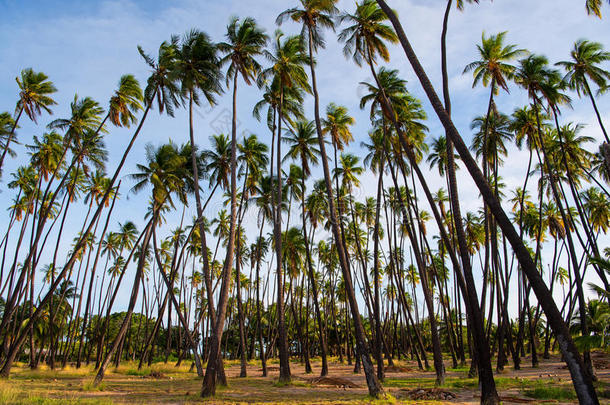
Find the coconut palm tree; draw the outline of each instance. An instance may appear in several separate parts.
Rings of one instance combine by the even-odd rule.
[[[391,165],[389,151],[384,149],[390,168],[395,188],[399,188],[393,168],[402,164],[399,150],[403,149],[416,172],[434,211],[438,214],[426,183],[417,164],[420,159],[422,141],[426,128],[418,121],[426,117],[418,101],[406,92],[405,81],[399,78],[397,70],[387,70],[382,68],[375,75],[375,84],[363,83],[371,91],[361,99],[361,108],[365,106],[367,102],[371,102],[371,117],[380,114],[384,127],[386,120],[392,123],[399,136],[400,144],[396,146],[396,166]],[[435,326],[432,294],[426,279],[423,285],[432,331],[435,368],[438,385],[443,383],[445,373],[438,331]],[[399,207],[405,224],[411,216],[405,208],[405,200],[400,194],[396,192]],[[419,270],[424,272],[423,256],[416,254]],[[415,250],[419,251],[419,247],[415,247],[417,240],[413,238],[414,233],[410,231],[406,233],[410,238]],[[439,216],[437,220],[439,227],[443,227]],[[407,142],[405,131],[409,133],[410,138]],[[405,176],[405,170],[401,171]],[[400,120],[402,127],[398,124]]]
[[[605,195],[598,188],[592,187],[581,193],[583,201],[583,205],[586,211],[592,228],[596,233],[603,232],[605,235],[610,227],[610,202]]]
[[[609,138],[598,109],[595,100],[589,81],[593,82],[599,89],[605,89],[608,85],[608,80],[610,80],[610,72],[602,69],[599,65],[610,60],[610,52],[604,51],[602,44],[581,39],[576,42],[573,49],[570,53],[572,60],[559,62],[555,64],[562,67],[566,72],[563,81],[567,83],[570,88],[576,91],[578,95],[589,96],[599,124],[605,138],[606,142],[610,142]]]
[[[191,154],[190,158],[195,184],[199,184],[199,162],[194,135],[193,110],[195,105],[200,105],[202,95],[210,105],[215,104],[215,97],[222,92],[220,83],[222,76],[219,67],[219,59],[216,45],[212,43],[209,37],[206,33],[193,29],[184,35],[177,49],[177,56],[171,73],[178,81],[182,98],[188,103],[189,119],[189,143],[194,146],[190,149]],[[209,274],[209,263],[205,254],[203,260],[203,270],[210,307],[209,314],[215,322],[215,312],[213,308],[213,301],[210,293],[211,285]],[[197,223],[201,227],[203,213],[199,187],[195,187],[195,196],[198,219]],[[200,239],[203,252],[207,251],[206,234],[199,228]]]
[[[365,166],[369,166],[373,172],[378,175],[377,189],[373,227],[373,261],[374,305],[375,327],[375,353],[378,366],[377,376],[380,380],[384,378],[382,351],[382,335],[380,313],[380,287],[381,279],[380,266],[381,262],[379,249],[382,232],[380,226],[380,216],[381,202],[383,190],[383,176],[385,172],[385,152],[388,147],[386,138],[384,135],[385,130],[378,125],[369,135],[370,143],[362,143],[361,146],[365,147],[368,153],[364,159]]]
[[[82,154],[76,153],[71,163],[53,194],[51,188],[56,173],[60,168],[65,156],[70,148],[79,149],[84,132],[92,131],[101,124],[100,114],[104,111],[97,102],[90,98],[79,99],[76,95],[71,105],[71,118],[54,120],[49,126],[66,130],[62,154],[51,176],[51,180],[47,184],[43,192],[42,177],[40,175],[37,194],[43,202],[48,200],[47,204],[36,204],[36,214],[40,219],[36,225],[33,240],[30,246],[37,247],[41,237],[51,209],[54,205],[55,199],[62,187],[78,158],[83,158]],[[1,325],[5,327],[16,306],[17,294],[9,291],[5,310]],[[35,270],[35,266],[31,266],[35,261],[36,248],[31,248],[23,262],[23,267],[31,271]],[[25,280],[25,272],[21,272],[13,291],[20,291]]]
[[[589,15],[593,14],[600,18],[601,20],[602,16],[601,9],[603,2],[603,0],[585,0],[585,6],[586,10]]]
[[[278,347],[280,355],[280,382],[287,382],[291,379],[286,336],[286,329],[284,316],[282,251],[281,244],[281,212],[280,208],[282,199],[282,178],[281,161],[283,156],[281,152],[282,134],[282,126],[284,118],[284,88],[300,88],[306,91],[310,91],[310,89],[304,67],[310,60],[304,52],[303,45],[300,37],[296,36],[288,37],[282,41],[283,33],[277,29],[275,35],[273,51],[264,51],[265,56],[272,65],[261,72],[259,78],[260,82],[272,78],[277,81],[279,88],[278,119],[278,134],[276,148],[277,184],[277,196],[276,201],[274,231],[276,255],[277,277],[277,311],[279,326]]]
[[[314,274],[312,254],[310,247],[310,241],[307,235],[306,217],[306,188],[305,179],[311,175],[311,165],[317,165],[319,162],[320,152],[317,146],[317,138],[315,132],[315,122],[302,120],[296,122],[294,126],[288,131],[284,141],[291,145],[285,157],[300,163],[302,171],[300,192],[302,228],[305,234],[304,241],[304,247],[307,271],[310,285],[312,289],[312,295],[316,319],[318,324],[318,328],[320,347],[320,352],[322,363],[321,376],[328,375],[327,349],[325,332],[318,297],[318,285]]]
[[[377,56],[388,63],[389,59],[389,51],[385,43],[397,43],[397,38],[393,29],[385,23],[387,21],[387,17],[379,6],[373,0],[365,0],[356,4],[356,9],[354,14],[344,13],[339,17],[340,23],[352,24],[343,29],[339,35],[339,40],[346,43],[343,50],[346,57],[351,56],[358,66],[361,66],[364,60],[372,70]]]
[[[7,136],[0,159],[0,170],[2,169],[4,160],[9,150],[10,144],[22,114],[25,112],[28,117],[36,124],[37,118],[41,115],[43,110],[52,115],[51,106],[57,104],[51,95],[57,91],[53,84],[43,72],[35,72],[32,68],[28,68],[21,71],[20,77],[15,78],[20,91],[15,111],[16,116],[12,123],[12,127]]]
[[[237,212],[238,220],[238,229],[242,229],[242,223],[247,210],[248,196],[255,191],[256,184],[262,176],[264,168],[267,166],[269,160],[267,156],[267,145],[259,142],[257,136],[252,134],[244,139],[242,143],[238,145],[240,154],[238,158],[240,165],[239,174],[243,179],[243,185]],[[240,347],[246,348],[246,338],[244,312],[241,295],[240,287],[242,275],[240,270],[242,262],[247,258],[244,255],[245,244],[243,238],[236,238],[236,286],[238,306],[238,311],[240,335]],[[246,367],[247,365],[246,350],[241,349],[241,366],[240,377],[247,377]]]
[[[137,300],[149,245],[154,228],[158,225],[161,211],[165,206],[174,208],[174,194],[185,205],[187,198],[186,191],[193,186],[189,162],[190,154],[182,153],[172,142],[154,148],[150,143],[146,148],[146,165],[142,164],[137,165],[138,172],[130,175],[136,182],[131,191],[136,193],[148,187],[152,187],[151,203],[152,207],[151,219],[145,230],[140,250],[136,272],[130,300],[124,319],[112,345],[101,364],[95,378],[95,384],[99,384],[103,378],[107,367],[120,344],[126,332]]]
[[[235,232],[237,221],[237,180],[236,176],[237,166],[237,87],[239,74],[249,86],[261,69],[256,57],[262,53],[262,49],[267,41],[267,37],[252,18],[246,18],[241,24],[238,18],[233,18],[228,25],[226,37],[228,41],[218,45],[219,50],[226,55],[221,59],[220,64],[229,64],[226,76],[228,87],[229,81],[233,80],[233,110],[232,121],[230,170],[231,176],[231,219],[228,248],[223,271],[223,281],[218,308],[219,309],[217,318],[212,320],[215,324],[210,345],[210,356],[202,388],[202,396],[210,396],[215,394],[215,361],[220,353],[220,346],[228,299],[229,287],[234,250],[235,238]],[[242,374],[245,374],[245,363],[242,367]],[[210,289],[208,299],[212,298]]]
[[[13,128],[15,125],[15,121],[9,112],[2,112],[0,115],[0,140],[2,149],[6,149],[11,156],[15,156],[15,152],[9,147],[12,136]]]
[[[318,137],[318,146],[320,150],[323,169],[327,200],[333,235],[338,251],[339,260],[346,284],[347,293],[355,323],[357,344],[363,360],[369,392],[372,396],[377,397],[383,393],[382,387],[374,376],[374,371],[366,347],[357,304],[349,270],[348,260],[338,223],[338,213],[333,195],[332,178],[327,159],[327,155],[322,130],[322,124],[320,116],[320,106],[314,59],[314,53],[320,47],[324,46],[322,31],[323,27],[334,28],[332,17],[336,14],[335,1],[314,0],[301,3],[304,8],[285,13],[282,19],[289,15],[300,19],[306,29],[308,37],[309,53],[308,57],[311,75],[311,84],[314,101],[314,120]]]
[[[156,101],[160,111],[166,111],[172,116],[173,108],[178,104],[177,89],[169,74],[176,55],[176,42],[173,38],[171,42],[163,42],[160,46],[157,61],[144,52],[141,47],[137,47],[141,55],[152,70],[151,74],[148,79],[143,99],[146,103],[146,107],[137,127],[127,146],[110,182],[109,193],[117,179],[134,144],[142,128],[152,104]],[[56,281],[50,287],[48,292],[41,300],[39,308],[44,307],[51,298],[61,279],[69,272],[77,259],[77,255],[71,254]],[[22,332],[16,339],[0,372],[1,375],[8,375],[15,357],[26,336]],[[84,230],[83,235],[86,236],[93,228],[104,206],[100,204]],[[30,318],[30,322],[34,322],[39,313],[38,308]],[[81,237],[77,247],[85,243],[85,238]],[[128,100],[133,101],[133,96]]]
[[[349,115],[348,109],[346,107],[337,105],[335,103],[331,103],[327,106],[326,113],[326,117],[322,121],[322,133],[330,137],[333,146],[334,154],[334,170],[336,171],[339,165],[337,154],[338,151],[343,151],[346,146],[353,141],[353,135],[350,127],[355,124],[355,119]],[[339,188],[338,179],[335,187]]]
[[[563,319],[533,261],[529,252],[495,196],[491,188],[470,154],[463,140],[443,106],[417,56],[410,43],[396,14],[387,4],[384,0],[376,0],[379,5],[390,20],[395,29],[406,56],[431,103],[444,126],[448,136],[454,144],[471,176],[475,182],[488,206],[513,249],[519,262],[542,306],[548,321],[557,339],[565,343],[561,348],[565,355],[567,365],[572,374],[575,388],[579,400],[590,403],[597,403],[597,397],[591,378],[584,368],[581,357],[576,348]],[[489,392],[483,392],[482,396],[486,400],[491,397]],[[498,403],[497,394],[490,399],[494,403]]]

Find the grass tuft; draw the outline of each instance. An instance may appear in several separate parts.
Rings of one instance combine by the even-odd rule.
[[[524,390],[523,393],[527,396],[537,399],[544,399],[567,400],[572,400],[577,398],[575,393],[573,389],[551,386],[546,386],[540,385],[534,388]]]

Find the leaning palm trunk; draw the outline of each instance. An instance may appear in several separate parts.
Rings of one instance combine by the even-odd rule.
[[[43,309],[48,303],[63,279],[72,268],[78,258],[78,252],[84,247],[85,243],[104,207],[103,203],[108,197],[112,189],[114,184],[117,180],[128,156],[141,130],[152,104],[148,103],[140,122],[125,151],[119,164],[116,169],[114,174],[108,185],[108,188],[101,199],[102,204],[99,204],[93,216],[90,220],[88,225],[73,248],[73,251],[61,272],[57,276],[55,282],[51,284],[50,288],[28,321],[28,324],[15,340],[7,355],[5,362],[0,370],[0,377],[8,377],[13,363],[27,335],[27,331],[32,324],[42,315]],[[154,100],[156,94],[156,90],[151,96],[150,100]]]
[[[275,204],[274,231],[276,254],[277,290],[277,297],[278,331],[278,346],[280,365],[280,382],[291,382],[291,377],[285,318],[284,287],[284,283],[281,227],[282,223],[282,170],[281,165],[282,161],[281,150],[284,95],[284,86],[280,79],[280,96],[278,118],[278,127],[276,149],[277,184],[276,182],[277,194]]]
[[[233,110],[232,133],[231,156],[231,208],[230,227],[228,239],[227,249],[222,276],[222,282],[216,320],[212,332],[210,340],[210,350],[205,374],[202,385],[201,396],[204,397],[214,396],[216,388],[216,380],[218,365],[221,354],[221,343],[227,308],[235,246],[235,237],[237,221],[237,178],[236,173],[237,169],[236,108],[237,82],[235,79],[233,93]]]
[[[352,280],[345,248],[343,244],[339,227],[337,212],[333,195],[333,190],[327,156],[326,152],[325,141],[323,137],[319,109],[319,102],[312,49],[312,35],[309,31],[309,49],[311,76],[312,86],[314,97],[314,109],[315,121],[319,147],[322,159],[325,183],[329,210],[333,236],[336,244],[340,265],[344,279],[346,292],[353,318],[356,338],[356,347],[364,369],[369,393],[373,397],[379,397],[384,395],[383,388],[376,376],[374,367],[370,357],[365,335],[359,311]]]
[[[137,299],[146,260],[146,254],[154,228],[157,224],[158,212],[158,208],[153,210],[153,219],[144,231],[144,236],[141,250],[131,295],[126,314],[119,330],[110,350],[106,353],[105,357],[100,366],[94,380],[94,386],[98,386],[102,381],[107,368],[126,335]]]
[[[327,350],[326,338],[318,299],[318,287],[315,279],[310,248],[309,239],[306,234],[304,240],[305,246],[307,273],[312,290],[315,314],[318,326],[319,336],[320,352],[322,364],[321,375],[322,377],[328,375]],[[304,233],[306,229],[305,195],[305,185],[304,176],[301,177],[302,199],[302,222]],[[303,160],[302,167],[306,167]]]
[[[584,367],[581,356],[577,349],[566,325],[549,291],[525,246],[477,165],[451,119],[446,112],[407,38],[405,33],[397,17],[384,0],[376,0],[391,21],[397,33],[404,50],[434,109],[455,146],[471,176],[488,205],[490,210],[512,247],[520,264],[545,312],[548,321],[552,328],[569,369],[577,396],[580,402],[586,404],[595,404],[599,403],[591,377]]]
[[[421,275],[422,287],[429,316],[433,346],[433,354],[436,376],[436,384],[441,386],[444,382],[445,376],[445,370],[442,357],[442,352],[433,306],[433,299],[425,272],[426,271],[415,233],[409,231],[409,237],[412,243],[419,271]],[[383,89],[374,68],[372,56],[369,48],[367,59],[370,69],[376,83],[382,94],[382,102],[384,109],[392,119],[396,130],[402,143],[402,146],[408,154],[412,164],[416,163],[411,148],[407,145],[405,137],[395,119],[392,107],[386,97]],[[401,207],[404,207],[400,193],[397,187],[397,194]],[[407,216],[403,212],[404,220],[407,221]],[[398,163],[399,166],[403,167]]]
[[[209,263],[206,233],[204,223],[204,213],[206,206],[202,208],[199,184],[199,176],[194,138],[193,123],[193,95],[191,94],[189,100],[189,137],[191,144],[191,158],[193,178],[195,186],[195,195],[197,215],[197,220],[201,241],[201,250],[203,258],[203,271],[205,287],[208,303],[208,313],[210,320],[210,324],[214,327],[216,321],[216,317],[210,268]],[[219,357],[218,362],[217,377],[222,385],[227,385],[222,357]],[[220,183],[217,183],[210,194],[211,197]],[[201,316],[204,316],[203,310]],[[210,200],[209,198],[206,205]]]
[[[88,317],[91,304],[91,298],[93,289],[93,285],[95,277],[95,273],[100,255],[102,246],[102,242],[107,231],[115,202],[119,193],[118,192],[121,183],[119,180],[112,202],[110,209],[107,216],[97,249],[91,272],[86,302],[85,311],[82,322],[82,328],[79,340],[79,344],[76,368],[80,368],[83,343],[84,336],[88,325]]]
[[[458,250],[462,259],[463,274],[468,274],[468,281],[472,276],[472,271],[462,219],[456,176],[456,168],[454,157],[453,143],[450,135],[446,132],[447,174],[449,186],[449,194],[455,231],[458,243]],[[496,401],[497,394],[493,377],[490,356],[480,352],[485,350],[489,353],[489,345],[486,341],[487,350],[481,344],[477,344],[479,351],[477,358],[479,375],[482,391],[482,403],[485,397],[489,397]],[[444,18],[441,39],[441,64],[445,110],[449,118],[451,117],[451,100],[449,90],[449,82],[447,68],[447,58],[446,41],[449,16],[453,0],[448,0]],[[483,322],[479,315],[478,302],[474,285],[469,283],[470,287],[463,291],[470,323],[474,322],[473,328],[482,333]],[[450,252],[452,260],[456,259],[451,245],[447,244],[447,248]],[[477,303],[474,314],[470,303]],[[481,333],[477,333],[478,338],[482,337]],[[488,117],[491,102],[488,107]]]
[[[176,310],[181,325],[185,330],[185,335],[193,353],[195,363],[199,377],[203,377],[203,370],[197,348],[197,344],[190,332],[187,320],[182,313],[180,304],[175,295],[172,282],[175,277],[175,274],[171,274],[169,278],[163,271],[160,271],[161,276],[163,281],[166,286],[172,304]],[[153,246],[154,254],[159,270],[163,269],[157,246],[156,233],[154,227],[152,236],[153,240]],[[174,271],[177,272],[177,265]]]

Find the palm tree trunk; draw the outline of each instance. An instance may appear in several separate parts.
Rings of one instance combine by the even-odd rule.
[[[150,240],[155,226],[156,226],[158,215],[158,208],[153,210],[153,219],[145,231],[139,259],[131,295],[125,317],[110,350],[106,354],[105,358],[102,362],[99,368],[93,383],[95,387],[100,384],[104,377],[105,372],[113,356],[118,349],[126,334],[137,299],[146,260],[146,255]]]
[[[609,138],[601,117],[600,113],[597,107],[595,100],[595,98],[592,93],[587,79],[585,76],[584,81],[585,86],[588,94],[592,103],[597,119],[604,136],[606,142],[610,144],[610,138]],[[1,168],[1,163],[2,161],[0,159],[0,166]]]
[[[233,100],[232,142],[231,147],[231,212],[229,236],[225,260],[223,268],[221,289],[216,320],[210,339],[210,351],[205,375],[203,381],[201,395],[203,397],[214,396],[216,388],[216,377],[219,360],[221,356],[221,343],[227,308],[235,246],[235,238],[237,219],[237,159],[236,155],[237,147],[236,107],[237,85],[236,75],[234,79]]]
[[[373,254],[374,290],[374,306],[375,328],[375,353],[377,364],[377,378],[382,381],[384,380],[384,364],[382,354],[382,336],[380,314],[380,289],[379,282],[380,278],[379,267],[380,263],[379,252],[379,243],[380,211],[383,188],[384,157],[382,157],[378,167],[379,175],[377,189],[376,205],[375,212],[375,221],[373,233],[374,250]],[[385,124],[384,129],[385,132]]]
[[[404,50],[434,109],[441,121],[483,197],[487,201],[490,210],[509,241],[538,299],[542,304],[544,311],[557,339],[571,374],[576,393],[581,403],[594,404],[599,403],[591,377],[584,367],[581,357],[573,341],[557,307],[549,291],[523,243],[481,172],[456,128],[444,109],[435,91],[408,40],[396,15],[388,6],[384,0],[376,0],[394,26]],[[498,403],[497,397],[491,403]]]
[[[316,80],[312,49],[312,34],[309,30],[309,49],[311,76],[312,86],[314,97],[314,114],[319,147],[322,159],[325,183],[333,236],[336,244],[340,264],[345,283],[346,292],[351,308],[355,326],[357,352],[361,359],[365,374],[369,393],[373,397],[379,397],[383,395],[384,391],[380,383],[375,374],[375,370],[371,361],[361,320],[356,297],[349,268],[347,253],[343,244],[339,228],[338,217],[334,199],[330,173],[326,151],[325,142],[323,137],[319,109],[319,99]]]
[[[287,339],[286,332],[284,300],[284,282],[282,248],[282,235],[281,231],[282,215],[282,177],[281,160],[282,162],[281,149],[284,91],[283,83],[280,83],[280,96],[278,118],[278,130],[276,142],[277,191],[275,205],[274,228],[274,235],[276,255],[277,296],[278,336],[278,347],[280,362],[280,374],[279,381],[282,383],[287,383],[291,381],[291,377]]]
[[[122,181],[119,181],[114,194],[111,206],[108,213],[107,217],[99,242],[91,272],[87,297],[86,302],[85,311],[82,322],[83,323],[79,341],[79,345],[76,368],[80,368],[83,342],[84,335],[85,335],[88,322],[89,309],[91,305],[91,297],[93,289],[93,285],[95,277],[95,273],[100,255],[103,241],[106,234],[115,202],[119,193],[119,189]],[[104,204],[103,200],[100,204]]]
[[[445,375],[445,369],[442,358],[442,351],[433,306],[433,299],[427,277],[426,270],[416,236],[414,232],[409,232],[408,235],[414,250],[422,284],[422,288],[429,316],[433,346],[433,353],[436,376],[436,384],[440,386],[444,383]],[[369,48],[368,55],[368,62],[371,72],[378,87],[382,93],[382,101],[385,110],[389,112],[392,108],[387,98],[375,71],[371,54]],[[389,114],[394,123],[403,147],[413,165],[415,161],[412,151],[407,144],[404,136],[400,128],[395,121],[395,114]],[[414,228],[413,221],[409,210],[407,218],[405,207],[397,182],[395,183],[397,197],[402,211],[405,222],[410,218],[411,227]],[[398,165],[402,167],[399,161]]]
[[[263,377],[267,377],[267,368],[262,333],[262,318],[261,313],[260,290],[260,266],[262,259],[262,255],[261,248],[258,244],[262,236],[264,221],[260,228],[259,238],[257,240],[256,263],[256,301],[257,331],[260,354],[261,361],[262,373]]]
[[[306,234],[304,240],[305,244],[306,258],[307,272],[312,291],[315,313],[318,326],[319,336],[320,352],[322,364],[321,375],[323,377],[328,375],[327,350],[325,333],[318,299],[318,287],[315,278],[313,267],[309,242],[309,239]],[[305,233],[306,226],[305,197],[305,185],[304,176],[301,176],[301,182],[302,194],[301,198],[302,216],[302,225]],[[305,167],[305,161],[302,162],[302,167]]]
[[[174,272],[177,271],[177,265],[175,269],[172,269],[172,273],[169,278],[162,270],[162,263],[158,252],[156,236],[156,232],[154,228],[152,233],[154,254],[162,279],[165,284],[169,294],[171,302],[176,310],[181,325],[185,330],[185,334],[194,356],[197,372],[199,377],[203,377],[203,370],[197,349],[197,345],[192,335],[189,330],[188,322],[182,313],[180,304],[176,298],[173,288],[173,280],[175,276]],[[182,342],[181,338],[178,342]]]
[[[205,287],[208,303],[208,312],[211,322],[212,328],[215,323],[216,318],[209,260],[207,253],[207,240],[204,223],[204,215],[205,209],[216,189],[220,183],[216,183],[207,201],[202,208],[199,184],[199,177],[194,136],[193,113],[193,95],[191,91],[189,99],[189,137],[191,145],[191,159],[193,179],[195,186],[195,195],[197,215],[197,220],[201,241],[201,248],[203,260],[203,271]],[[217,377],[222,385],[227,385],[222,356],[218,360]]]

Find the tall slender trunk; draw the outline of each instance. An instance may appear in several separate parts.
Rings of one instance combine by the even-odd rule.
[[[195,186],[195,195],[197,215],[197,223],[199,230],[201,242],[201,249],[203,260],[203,273],[208,305],[208,312],[212,327],[215,325],[216,317],[210,267],[207,252],[207,238],[204,223],[204,214],[206,207],[219,184],[218,182],[212,190],[208,199],[202,208],[199,184],[199,177],[194,136],[193,113],[193,94],[191,93],[189,99],[189,137],[191,145],[191,159],[193,179]],[[218,362],[217,377],[221,384],[226,386],[226,379],[222,357],[219,357]]]
[[[305,189],[306,191],[304,176],[302,176],[301,180],[302,196],[301,200],[302,216],[302,224],[305,235],[304,241],[305,243],[307,272],[312,291],[315,314],[318,326],[320,350],[322,364],[321,375],[322,377],[328,375],[327,348],[326,338],[318,298],[318,288],[314,273],[309,242],[309,239],[306,234]],[[305,167],[304,157],[302,157],[302,167]]]
[[[120,180],[115,190],[115,194],[112,201],[99,242],[91,272],[87,297],[86,302],[85,311],[82,322],[83,323],[79,340],[79,345],[76,368],[80,368],[83,342],[84,337],[88,323],[89,309],[91,305],[91,297],[93,289],[93,285],[95,277],[95,273],[100,255],[103,241],[108,228],[111,216],[119,191],[121,182]]]
[[[110,349],[107,353],[99,368],[94,381],[94,385],[97,386],[102,382],[107,368],[113,356],[119,348],[126,335],[137,299],[146,260],[146,254],[153,231],[157,223],[158,213],[159,208],[153,208],[153,219],[145,231],[145,235],[142,241],[142,245],[141,250],[131,295],[126,314],[115,339]]]
[[[586,90],[589,96],[593,107],[599,124],[603,134],[606,142],[610,144],[610,139],[608,136],[606,129],[604,125],[599,111],[596,104],[595,99],[591,91],[588,81],[585,76],[584,81],[584,82],[586,89]],[[0,162],[0,168],[1,166],[1,160]]]
[[[210,339],[210,351],[205,374],[202,385],[201,396],[205,397],[214,396],[216,388],[216,377],[219,361],[221,354],[221,342],[226,315],[234,255],[235,245],[235,237],[237,221],[237,178],[236,174],[237,168],[237,140],[236,113],[237,81],[235,78],[233,93],[233,110],[231,154],[231,209],[230,226],[227,249],[222,275],[222,282],[216,319]]]
[[[377,362],[377,376],[379,380],[383,381],[385,376],[384,373],[384,366],[382,354],[382,337],[380,313],[380,276],[379,267],[380,263],[379,252],[379,244],[380,212],[383,189],[384,157],[382,157],[378,168],[379,174],[377,190],[375,213],[375,221],[373,233],[374,253],[373,251],[374,295],[374,304],[375,330],[375,354]],[[382,142],[385,142],[385,138]],[[385,132],[385,124],[384,129]]]
[[[282,218],[282,171],[281,164],[282,160],[281,151],[283,111],[284,93],[284,85],[280,82],[280,96],[278,118],[278,130],[276,142],[276,158],[277,178],[276,185],[277,189],[276,194],[274,224],[274,235],[276,255],[277,298],[276,304],[278,319],[278,346],[280,365],[280,372],[279,381],[285,383],[291,381],[288,346],[287,342],[285,317],[284,296],[284,282],[282,248],[282,236],[281,232]]]
[[[599,403],[591,377],[584,367],[581,357],[571,337],[568,329],[549,291],[537,269],[529,253],[484,177],[477,166],[451,119],[447,114],[425,72],[418,60],[397,17],[384,0],[376,0],[395,28],[406,55],[431,103],[462,159],[499,225],[509,241],[539,301],[542,305],[549,323],[554,332],[569,369],[577,395],[581,403],[592,404]]]
[[[374,397],[381,397],[384,393],[383,388],[376,376],[374,367],[370,357],[356,297],[349,268],[347,253],[343,244],[340,232],[337,212],[333,195],[333,189],[326,151],[325,141],[323,136],[319,110],[319,99],[316,80],[312,46],[312,34],[309,30],[309,50],[312,88],[314,96],[314,114],[319,147],[322,159],[327,198],[329,209],[332,231],[338,253],[340,265],[345,283],[346,294],[349,301],[353,316],[357,350],[362,362],[366,378],[369,394]]]

